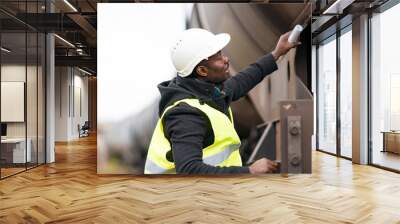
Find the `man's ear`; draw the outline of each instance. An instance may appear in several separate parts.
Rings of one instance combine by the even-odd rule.
[[[208,70],[205,66],[201,65],[197,67],[196,70],[197,74],[203,77],[206,77],[208,74]]]

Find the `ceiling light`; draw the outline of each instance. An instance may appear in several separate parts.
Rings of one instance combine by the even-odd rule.
[[[322,13],[324,14],[342,14],[344,9],[354,2],[356,0],[337,0]]]
[[[67,1],[69,0],[64,0],[64,1],[73,11],[78,12],[78,10],[69,2]]]
[[[78,71],[79,70],[84,73],[89,75],[92,76],[92,74],[87,71],[82,69],[78,67]]]
[[[4,47],[1,47],[1,49],[0,47],[1,51],[3,51],[7,53],[10,53],[12,51]]]
[[[75,45],[74,45],[65,39],[60,36],[56,34],[53,35],[68,45],[74,48],[75,48]]]

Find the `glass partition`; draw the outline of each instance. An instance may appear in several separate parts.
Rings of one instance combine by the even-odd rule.
[[[38,155],[37,150],[38,149],[37,138],[38,127],[37,122],[38,122],[37,115],[38,117],[37,109],[38,101],[37,103],[38,93],[37,83],[38,75],[38,47],[37,49],[38,41],[38,36],[36,32],[28,32],[27,35],[27,83],[26,81],[27,89],[27,97],[26,101],[27,105],[26,109],[27,111],[27,134],[28,150],[30,147],[31,155],[30,153],[31,158],[27,165],[28,168],[33,167],[37,165],[37,159]]]
[[[318,149],[327,152],[336,154],[336,117],[336,76],[337,78],[336,69],[336,41],[335,36],[328,41],[319,45],[317,54],[318,54],[318,90],[318,103],[317,107],[318,113]]]
[[[0,67],[1,94],[0,103],[1,138],[0,151],[0,177],[1,179],[39,165],[45,163],[45,62],[46,58],[45,45],[46,43],[45,34],[26,24],[16,19],[10,14],[5,14],[0,11],[0,44],[1,48]],[[21,1],[5,2],[1,1],[0,7],[6,7],[15,9],[17,13],[44,13],[44,1]]]
[[[352,38],[351,25],[340,37],[340,76],[340,154],[345,157],[352,158]]]
[[[37,99],[38,103],[37,108],[37,126],[38,130],[37,139],[38,154],[37,161],[39,165],[45,163],[46,156],[45,149],[45,92],[46,94],[45,87],[46,87],[45,80],[46,82],[45,75],[46,56],[45,47],[46,41],[44,33],[38,33],[38,62],[37,67],[38,71],[37,80],[37,95],[38,93]]]
[[[381,13],[373,15],[371,19],[371,76],[370,119],[371,123],[370,128],[370,135],[372,143],[371,155],[371,160],[372,164],[400,171],[400,100],[398,99],[400,94],[400,64],[398,60],[398,55],[400,51],[400,45],[397,43],[400,38],[400,34],[396,28],[400,19],[400,3]]]
[[[27,60],[27,130],[27,141],[30,145],[32,153],[32,157],[31,162],[27,164],[28,168],[36,166],[39,164],[39,157],[42,161],[43,150],[39,150],[39,109],[43,102],[39,102],[40,97],[39,90],[39,86],[41,87],[43,92],[44,85],[39,85],[39,76],[41,76],[42,71],[43,56],[45,55],[43,42],[44,40],[44,35],[38,32],[38,30],[27,28],[27,53],[28,51]],[[26,12],[31,13],[43,13],[45,4],[43,1],[33,1],[31,2],[27,2]],[[31,21],[35,24],[39,22],[37,17],[32,17]],[[44,113],[43,109],[41,112]],[[44,122],[43,118],[41,121]]]
[[[1,173],[3,178],[4,177],[20,172],[26,169],[26,162],[31,162],[31,151],[29,147],[29,142],[27,149],[26,132],[26,84],[27,67],[26,65],[27,55],[26,40],[26,32],[4,33],[1,34],[1,82],[1,121],[2,129],[1,150],[2,168]]]

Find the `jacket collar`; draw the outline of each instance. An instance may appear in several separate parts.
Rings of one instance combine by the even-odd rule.
[[[179,76],[177,76],[176,81],[177,85],[181,86],[181,87],[186,89],[193,93],[196,97],[201,98],[199,99],[209,100],[215,97],[214,95],[215,93],[217,87],[218,89],[218,85],[198,79],[188,78],[183,78]]]

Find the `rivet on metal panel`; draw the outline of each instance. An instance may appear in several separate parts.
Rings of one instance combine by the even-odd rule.
[[[294,156],[291,160],[290,162],[292,166],[298,166],[300,164],[300,160],[298,156]]]
[[[290,129],[290,134],[294,136],[298,135],[299,134],[299,130],[298,127],[295,126]]]

